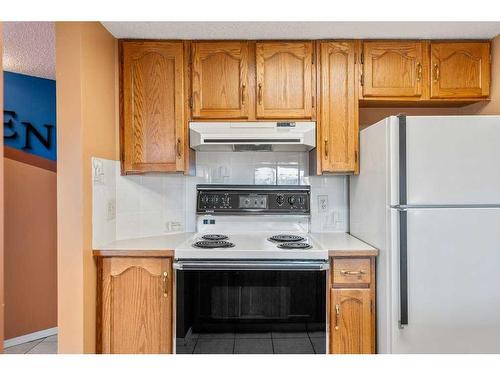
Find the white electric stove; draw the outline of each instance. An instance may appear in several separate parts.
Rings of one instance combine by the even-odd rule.
[[[251,266],[261,270],[273,266],[281,269],[286,267],[301,268],[327,268],[328,252],[309,236],[310,220],[310,186],[268,186],[238,185],[197,185],[197,233],[175,249],[176,268],[186,267],[188,261],[196,260],[196,266],[200,267],[205,262],[207,268],[217,266],[217,262],[224,260],[224,266],[231,264],[234,268],[237,261],[245,260],[241,267]]]

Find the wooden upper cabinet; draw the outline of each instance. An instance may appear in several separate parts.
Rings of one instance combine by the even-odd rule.
[[[299,118],[310,119],[312,115],[312,62],[313,42],[256,42],[256,97],[256,117],[262,119],[288,119]]]
[[[248,95],[249,91],[248,72],[248,41],[235,41],[233,42],[193,42],[192,47],[192,117],[210,119],[237,118],[244,119],[248,117]]]
[[[396,98],[421,97],[424,91],[425,79],[427,75],[428,59],[425,52],[426,48],[425,42],[373,41],[363,42],[363,64],[362,91],[363,97],[391,97]]]
[[[151,354],[172,353],[172,265],[171,258],[152,258],[113,257],[109,258],[100,258],[98,266],[100,277],[98,281],[100,291],[99,296],[100,300],[98,322],[98,352],[109,354]]]
[[[318,149],[321,153],[321,171],[347,173],[356,173],[358,169],[358,106],[356,60],[356,47],[355,42],[321,42],[320,47],[320,76],[319,80],[320,88],[320,133],[318,144]]]
[[[431,42],[431,98],[479,98],[489,96],[490,90],[490,42],[464,42],[460,43],[452,42]]]
[[[122,130],[122,169],[124,173],[175,171],[184,171],[184,127],[185,123],[184,108],[184,65],[183,42],[122,42],[122,117],[121,122]]]
[[[330,304],[331,302],[330,321],[330,352],[334,354],[369,354],[373,353],[373,337],[371,307],[371,293],[370,289],[331,289]]]

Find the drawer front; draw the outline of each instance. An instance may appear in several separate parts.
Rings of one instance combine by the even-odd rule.
[[[333,258],[333,284],[370,284],[371,280],[371,269],[370,258]]]

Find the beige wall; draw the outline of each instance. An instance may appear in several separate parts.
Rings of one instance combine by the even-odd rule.
[[[3,353],[4,330],[4,263],[3,246],[4,241],[3,234],[3,201],[3,163],[0,161],[0,353]],[[0,113],[3,113],[3,65],[2,61],[3,53],[3,43],[2,24],[0,21]],[[1,160],[3,160],[3,138],[0,144],[0,152]]]
[[[56,204],[56,172],[7,158],[4,158],[5,232],[4,270],[5,278],[5,340],[57,326],[57,293]]]
[[[118,160],[118,76],[117,41],[98,22],[84,22],[80,23],[58,22],[56,26],[56,57],[58,152],[58,176],[57,180],[58,198],[58,307],[59,353],[94,353],[95,346],[96,267],[92,256],[91,239],[92,197],[91,156]]]

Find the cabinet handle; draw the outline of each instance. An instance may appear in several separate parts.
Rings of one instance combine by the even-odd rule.
[[[162,283],[163,295],[164,297],[168,297],[168,272],[166,271],[164,271],[162,277]]]
[[[341,305],[337,304],[335,306],[336,315],[335,330],[339,330],[340,320],[340,306]]]
[[[422,77],[422,65],[421,63],[417,63],[417,81],[420,81]]]
[[[178,137],[176,146],[177,156],[179,158],[181,158],[181,139],[179,138]]]
[[[328,139],[325,139],[324,142],[324,154],[326,159],[328,159]]]
[[[366,273],[365,272],[364,270],[355,271],[352,271],[340,270],[340,272],[342,275],[351,276],[360,276]]]
[[[440,77],[440,71],[439,66],[438,64],[434,64],[434,81],[438,81]]]
[[[262,85],[260,82],[258,85],[258,100],[259,104],[262,104]]]
[[[245,99],[246,89],[246,85],[244,84],[242,84],[241,93],[241,102],[242,106],[245,105]]]

